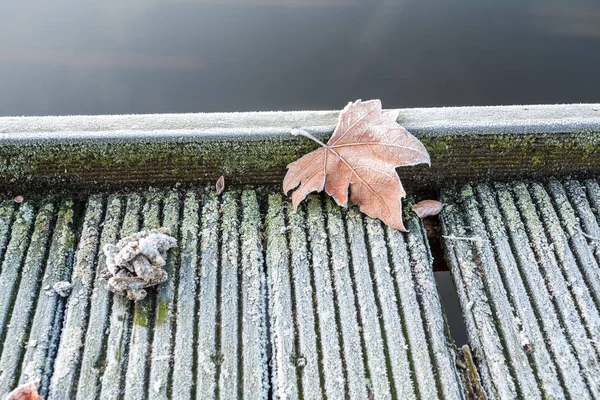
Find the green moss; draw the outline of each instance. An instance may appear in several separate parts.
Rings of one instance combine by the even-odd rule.
[[[531,157],[531,161],[534,166],[540,166],[545,164],[545,156],[542,154],[538,153],[534,153]]]
[[[169,305],[168,301],[159,301],[157,304],[157,324],[162,324],[166,322],[166,320],[168,313],[169,309]]]
[[[495,141],[490,144],[490,149],[498,150],[504,153],[512,151],[524,152],[529,151],[533,148],[534,142],[534,138],[529,135],[502,135]]]
[[[456,141],[457,137],[453,135],[447,136],[425,136],[419,138],[430,154],[432,158],[436,158],[439,154],[453,150],[453,145]]]
[[[143,327],[148,327],[149,323],[149,314],[147,308],[148,307],[140,306],[139,304],[134,313],[134,324]],[[142,301],[147,301],[147,299],[146,299]]]

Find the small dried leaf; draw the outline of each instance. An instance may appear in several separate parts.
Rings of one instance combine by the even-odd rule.
[[[380,99],[363,102],[359,100],[349,104],[340,112],[337,125],[333,134],[326,145],[312,138],[323,146],[287,166],[288,170],[283,183],[283,188],[286,195],[293,190],[291,195],[294,208],[310,193],[324,190],[333,197],[337,204],[343,207],[347,206],[348,198],[369,216],[380,219],[389,226],[400,231],[406,231],[402,219],[401,199],[406,195],[395,168],[425,163],[430,164],[429,154],[421,142],[397,123],[398,111],[382,111]],[[291,133],[311,137],[308,133],[297,130]]]
[[[220,176],[216,183],[216,191],[217,195],[219,195],[224,191],[225,187],[225,185],[224,176]]]
[[[438,215],[441,211],[444,205],[438,201],[432,200],[424,200],[412,206],[412,210],[416,213],[419,218],[426,218],[426,217]]]
[[[43,400],[41,396],[39,396],[36,387],[37,382],[31,382],[18,387],[8,394],[5,400]]]
[[[19,196],[21,195],[14,197],[14,202],[18,203],[22,203],[24,200],[23,196]]]

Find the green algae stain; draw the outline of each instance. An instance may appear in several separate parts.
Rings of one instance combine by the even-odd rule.
[[[162,324],[166,322],[167,316],[169,309],[169,303],[166,301],[159,301],[157,305],[157,324]]]
[[[146,308],[146,307],[141,306],[143,307],[138,308],[134,314],[134,324],[145,328],[148,327],[149,323],[149,314]]]

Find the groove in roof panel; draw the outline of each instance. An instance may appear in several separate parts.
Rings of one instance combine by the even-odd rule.
[[[201,264],[198,272],[199,286],[198,301],[199,307],[198,312],[198,324],[197,329],[198,335],[196,396],[200,399],[206,399],[215,397],[216,381],[216,366],[221,356],[217,354],[216,343],[217,289],[217,281],[219,272],[219,199],[213,190],[207,190],[202,211],[201,256]]]
[[[337,308],[339,315],[342,351],[345,363],[349,397],[361,399],[368,396],[368,384],[366,377],[363,348],[361,342],[359,325],[353,286],[349,264],[349,258],[348,245],[345,238],[345,229],[340,208],[328,197],[325,201],[327,231],[330,249],[330,261],[334,286],[334,291],[337,301]]]
[[[371,395],[376,399],[391,398],[391,391],[392,387],[388,371],[381,326],[379,317],[380,311],[377,306],[371,277],[363,224],[361,216],[356,208],[352,206],[346,214],[346,226],[351,258],[350,266],[354,282],[359,309],[359,315],[368,368]]]
[[[300,397],[297,372],[298,352],[295,345],[295,328],[292,301],[293,295],[291,285],[288,244],[286,238],[286,227],[284,215],[284,208],[281,195],[272,193],[268,198],[268,213],[266,219],[266,258],[268,278],[268,298],[270,314],[271,338],[273,349],[272,382],[274,391],[277,397],[293,399]]]
[[[495,323],[496,318],[485,290],[482,278],[482,268],[478,261],[479,254],[468,242],[458,239],[446,239],[447,253],[456,257],[450,261],[451,271],[456,283],[461,288],[458,292],[463,308],[463,314],[468,313],[470,322],[466,325],[469,337],[477,337],[477,346],[473,346],[477,358],[485,359],[485,368],[482,372],[484,386],[487,390],[488,396],[495,398],[510,399],[517,398],[517,392],[513,378],[504,355],[503,344]],[[442,216],[442,226],[446,235],[450,237],[466,237],[463,218],[450,206]],[[442,191],[442,201],[449,205],[452,200],[446,193]],[[487,239],[477,236],[475,244]]]
[[[536,383],[536,377],[527,357],[527,353],[523,348],[524,344],[520,327],[522,321],[514,314],[514,309],[506,294],[506,289],[498,269],[493,251],[487,234],[487,230],[482,220],[472,188],[468,185],[459,190],[465,216],[465,221],[472,229],[472,233],[483,240],[475,242],[474,248],[482,280],[484,295],[489,299],[505,352],[508,357],[516,383],[520,390],[520,395],[529,398],[541,398],[542,394]]]
[[[396,296],[392,272],[388,256],[383,228],[380,221],[365,217],[366,230],[368,235],[368,245],[372,268],[372,273],[383,320],[383,329],[386,348],[386,354],[391,369],[390,374],[393,378],[395,395],[403,399],[415,399],[416,397],[411,377],[411,373],[407,351],[408,347],[404,337]]]
[[[57,334],[56,324],[62,324],[62,316],[65,300],[51,289],[54,283],[70,278],[75,247],[74,216],[74,202],[68,198],[61,201],[43,276],[40,285],[43,289],[48,288],[48,292],[40,292],[37,299],[35,315],[30,326],[29,343],[22,362],[19,380],[19,385],[29,382],[35,379],[40,379],[40,395],[46,397],[52,371],[47,368],[48,364],[53,365],[56,349]]]
[[[100,272],[106,267],[106,258],[102,250],[105,245],[117,242],[122,221],[121,217],[125,209],[125,202],[115,194],[108,197],[106,210],[102,224],[102,231],[95,265],[89,267],[95,268],[93,290],[89,301],[91,301],[89,315],[87,322],[87,329],[85,333],[85,345],[82,350],[83,354],[81,364],[76,397],[80,399],[97,398],[100,394],[100,383],[105,364],[106,332],[110,318],[111,293],[105,288],[106,282],[100,278]]]
[[[85,329],[88,315],[96,262],[100,239],[101,223],[104,216],[104,200],[102,196],[95,195],[89,199],[85,212],[83,226],[71,277],[71,282],[73,286],[71,294],[68,300],[64,325],[61,335],[61,339],[53,374],[49,394],[49,399],[59,399],[74,398],[76,386],[86,333]]]
[[[311,283],[311,275],[308,257],[307,240],[305,229],[305,212],[301,208],[296,212],[292,211],[289,202],[285,202],[288,225],[289,246],[291,254],[291,271],[293,282],[293,295],[295,299],[295,314],[298,342],[297,357],[296,362],[302,381],[303,396],[308,398],[317,399],[322,398],[323,394],[320,385],[319,361],[317,351],[317,332],[315,332],[315,318],[313,304],[313,298],[314,292]]]
[[[147,296],[140,301],[135,302],[134,308],[133,321],[129,346],[129,359],[127,363],[127,367],[125,383],[125,399],[138,399],[142,396],[147,396],[145,391],[149,368],[149,358],[151,355],[151,339],[153,327],[153,311],[155,303],[155,290],[151,288],[147,290]],[[142,230],[158,229],[161,225],[160,219],[162,195],[154,191],[145,193],[145,202],[141,213],[143,221],[142,226]]]
[[[441,391],[441,397],[448,398],[463,398],[464,394],[456,367],[455,354],[448,344],[446,336],[441,304],[432,270],[432,257],[428,245],[422,222],[411,212],[405,212],[406,227],[411,233],[407,235],[407,246],[410,251],[413,277],[425,324],[425,328],[432,355],[434,365],[437,370],[437,378]]]
[[[43,295],[44,291],[39,284],[44,272],[47,250],[51,235],[56,212],[55,207],[52,201],[46,201],[40,207],[35,220],[31,241],[23,267],[20,273],[20,280],[17,293],[6,333],[2,346],[2,352],[0,360],[0,397],[4,397],[14,386],[17,380],[22,357],[25,351],[25,347],[35,345],[33,341],[28,343],[29,330],[35,310],[35,303],[40,291]]]
[[[241,338],[243,374],[242,389],[243,399],[254,398],[264,399],[268,397],[269,386],[267,365],[269,361],[267,357],[266,296],[266,284],[263,254],[263,240],[260,211],[256,192],[252,190],[243,190],[241,199],[242,211],[241,238],[241,301],[242,305],[241,326],[242,334]]]
[[[238,383],[243,373],[238,366],[238,353],[244,342],[240,340],[240,333],[238,328],[240,305],[241,299],[238,299],[239,274],[240,269],[239,260],[240,256],[239,239],[240,214],[239,205],[239,192],[228,191],[223,193],[221,237],[222,242],[221,253],[221,291],[220,308],[221,316],[220,353],[222,357],[218,385],[220,396],[225,399],[237,397],[239,392]]]
[[[13,294],[18,289],[17,285],[19,281],[20,273],[26,254],[27,249],[29,245],[30,235],[35,217],[35,206],[30,202],[24,202],[20,206],[16,214],[11,230],[11,236],[6,249],[5,256],[0,274],[0,348],[4,340],[12,306]]]
[[[574,398],[589,398],[589,393],[580,371],[577,359],[570,344],[570,340],[562,325],[553,303],[553,297],[546,284],[544,275],[539,267],[534,253],[531,247],[525,225],[518,210],[509,187],[503,184],[495,184],[494,187],[497,194],[498,202],[511,242],[511,247],[530,297],[533,301],[535,310],[545,334],[546,339],[561,375],[563,383],[570,395]]]
[[[327,234],[325,230],[325,224],[320,196],[312,195],[308,199],[307,208],[306,223],[308,231],[308,238],[310,245],[311,268],[313,273],[315,302],[317,310],[319,342],[320,346],[318,350],[321,355],[321,363],[323,371],[325,394],[329,399],[341,398],[345,396],[345,383],[341,353],[336,314],[327,244]]]
[[[180,247],[171,249],[167,257],[165,269],[170,279],[159,286],[156,292],[156,306],[150,370],[148,399],[168,399],[170,373],[173,365],[173,342],[175,335],[174,327],[175,309],[175,298],[179,269],[179,259]],[[178,191],[172,190],[165,195],[163,210],[163,218],[162,225],[170,230],[172,236],[178,239],[178,246],[181,246],[181,239],[179,234],[180,214],[180,197]]]
[[[178,273],[179,277],[177,296],[176,327],[173,372],[173,380],[172,397],[185,399],[190,398],[194,381],[192,368],[194,353],[194,322],[196,291],[196,280],[198,265],[199,220],[199,204],[200,200],[193,191],[186,192],[183,208],[183,217],[181,229],[181,242],[179,243],[181,263]]]
[[[126,370],[129,354],[129,342],[131,331],[131,327],[133,312],[133,305],[130,301],[123,297],[113,295],[110,316],[109,332],[107,344],[104,374],[102,376],[101,398],[106,399],[117,399],[122,395],[124,374]],[[128,236],[136,232],[140,229],[140,214],[142,207],[142,199],[139,194],[135,193],[129,195],[127,199],[127,205],[122,227],[121,228],[121,238]]]
[[[560,398],[564,396],[559,377],[556,367],[548,349],[545,338],[537,322],[534,306],[519,272],[515,258],[512,253],[508,237],[496,200],[494,192],[488,185],[482,184],[476,186],[477,197],[485,223],[487,234],[491,242],[485,246],[492,246],[499,271],[513,309],[516,315],[516,321],[521,330],[517,338],[521,340],[521,345],[530,345],[532,349],[530,357],[544,394],[550,398]]]
[[[517,183],[512,186],[517,201],[517,205],[522,216],[530,239],[530,243],[534,251],[557,310],[563,325],[580,364],[581,371],[593,396],[600,397],[600,363],[583,325],[579,317],[578,312],[567,284],[560,270],[553,252],[544,234],[543,227],[537,215],[534,204],[524,183]]]
[[[412,274],[409,256],[403,234],[396,230],[386,227],[387,245],[391,256],[389,260],[397,289],[397,297],[406,335],[408,350],[414,377],[415,387],[421,399],[429,399],[438,398],[437,386],[428,347],[427,341]]]

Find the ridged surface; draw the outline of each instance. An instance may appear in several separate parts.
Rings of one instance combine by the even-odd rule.
[[[217,197],[212,188],[182,191],[150,190],[141,192],[92,196],[82,203],[56,197],[16,204],[11,199],[0,203],[0,398],[18,384],[40,378],[40,391],[46,399],[135,399],[278,398],[356,398],[397,399],[463,398],[462,379],[456,366],[454,350],[447,343],[443,316],[431,268],[431,260],[422,225],[415,217],[406,220],[411,234],[399,234],[352,208],[344,211],[325,198],[312,196],[295,213],[282,194],[255,190],[230,190]],[[169,252],[166,266],[170,279],[137,304],[108,293],[99,275],[105,264],[102,247],[136,231],[166,226],[178,240],[178,248]],[[70,280],[74,287],[69,298],[61,298],[51,287],[60,280]]]
[[[447,345],[441,308],[431,268],[431,260],[421,224],[414,216],[407,219],[410,235],[384,228],[380,222],[364,216],[353,207],[343,212],[328,199],[313,196],[294,213],[290,204],[278,193],[268,197],[269,211],[266,218],[268,292],[273,355],[272,378],[275,393],[286,398],[340,398],[347,396],[353,398],[462,398],[463,392],[455,364],[454,354]]]
[[[447,257],[457,289],[471,348],[486,392],[492,398],[570,398],[575,399],[600,398],[600,289],[599,283],[600,239],[600,188],[597,181],[550,180],[546,182],[525,182],[467,185],[455,189],[442,191],[442,200],[446,205],[442,215],[442,224]]]

